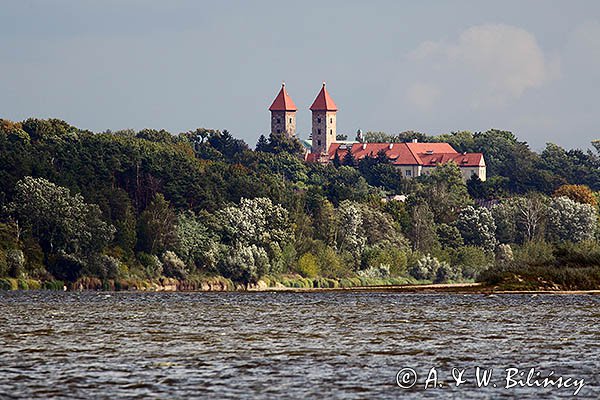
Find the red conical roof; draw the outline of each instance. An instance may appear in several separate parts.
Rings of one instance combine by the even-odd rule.
[[[323,82],[323,85],[319,93],[310,108],[311,111],[337,111],[337,107],[333,100],[328,93],[325,86],[325,82]]]
[[[268,111],[297,111],[296,106],[291,98],[287,93],[285,89],[285,83],[283,83],[280,91],[273,102]]]

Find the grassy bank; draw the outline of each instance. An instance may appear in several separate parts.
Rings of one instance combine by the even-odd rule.
[[[304,278],[298,275],[287,275],[283,276],[267,276],[255,283],[244,285],[219,276],[201,277],[191,277],[185,280],[180,280],[164,277],[152,280],[146,279],[101,280],[94,277],[83,277],[74,282],[65,282],[57,280],[44,281],[29,279],[0,278],[0,290],[67,290],[71,291],[86,290],[131,291],[212,291],[279,290],[283,290],[287,288],[302,289],[326,289],[364,287],[374,287],[425,284],[432,283],[428,281],[418,281],[412,278],[391,278],[385,279],[361,277],[336,279],[328,278]]]
[[[482,281],[496,290],[509,291],[561,291],[584,290],[600,290],[600,267],[585,267],[577,268],[573,267],[543,266],[529,266],[525,268],[519,267],[511,267],[495,271],[487,271],[482,277]]]

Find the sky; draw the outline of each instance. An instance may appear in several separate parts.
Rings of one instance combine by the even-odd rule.
[[[178,133],[198,128],[225,129],[253,146],[260,135],[270,132],[268,108],[283,82],[297,106],[297,128],[299,137],[307,139],[310,129],[310,107],[324,80],[338,107],[338,131],[353,138],[357,129],[395,134],[409,129],[435,135],[460,130],[483,131],[492,128],[509,130],[540,151],[548,141],[569,148],[588,148],[592,139],[600,139],[599,91],[600,85],[600,1],[505,0],[401,1],[306,1],[93,0],[0,0],[0,119],[21,120],[31,117],[63,119],[78,127],[94,131],[153,128]]]

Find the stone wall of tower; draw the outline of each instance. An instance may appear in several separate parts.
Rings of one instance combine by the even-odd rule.
[[[296,135],[296,112],[290,111],[271,111],[271,133],[280,133],[284,132],[288,134],[288,136],[292,137]]]
[[[327,153],[330,145],[336,141],[336,111],[312,111],[312,153]]]

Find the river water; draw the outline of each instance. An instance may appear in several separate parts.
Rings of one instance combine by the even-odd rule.
[[[527,375],[533,367],[540,378],[549,376],[584,380],[578,398],[600,398],[600,296],[582,295],[479,295],[380,293],[210,293],[0,292],[0,399],[8,398],[113,398],[254,398],[375,399],[379,398],[508,399],[572,398],[576,387],[508,387],[506,368]],[[397,371],[410,367],[417,375],[417,383],[410,390],[397,385]],[[477,387],[476,368],[493,369],[490,381]],[[462,377],[466,382],[457,387],[451,369],[465,370]],[[428,377],[429,389],[424,389]]]

